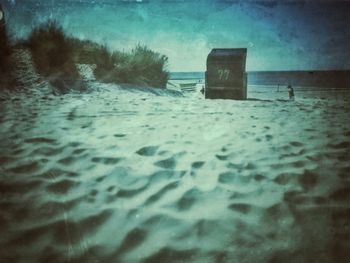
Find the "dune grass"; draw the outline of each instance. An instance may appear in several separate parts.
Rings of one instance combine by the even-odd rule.
[[[82,89],[82,83],[76,64],[91,64],[95,65],[94,72],[96,79],[102,82],[122,84],[123,83],[160,88],[165,87],[169,76],[167,69],[168,58],[144,46],[138,45],[130,52],[111,51],[107,46],[88,40],[80,40],[67,34],[57,21],[50,20],[42,24],[32,30],[27,39],[17,44],[26,46],[31,52],[38,73],[47,78],[51,84],[63,91],[70,89]]]
[[[164,68],[167,62],[167,57],[153,51],[144,46],[138,45],[129,53],[122,53],[118,52],[108,53],[108,49],[104,48],[103,52],[106,58],[109,63],[102,63],[97,65],[95,72],[96,77],[107,82],[128,83],[157,87],[165,87],[168,79],[168,72]]]
[[[74,50],[76,63],[92,64],[96,65],[94,72],[96,78],[102,82],[111,83],[124,83],[161,88],[165,87],[169,77],[169,73],[166,69],[168,61],[167,57],[144,46],[138,45],[130,52],[111,51],[106,45],[102,45],[88,40],[71,39],[73,48]]]
[[[24,45],[30,49],[35,64],[38,72],[43,76],[47,78],[50,83],[61,91],[65,92],[71,89],[83,89],[80,76],[74,60],[74,50],[71,44],[70,37],[66,34],[61,26],[55,20],[50,20],[45,23],[33,29],[27,40],[24,41]]]

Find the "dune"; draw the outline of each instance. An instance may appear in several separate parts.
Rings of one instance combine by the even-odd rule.
[[[14,92],[0,101],[1,167],[0,188],[0,248],[1,262],[335,262],[350,257],[350,208],[349,204],[350,192],[350,126],[348,120],[350,108],[350,93],[315,91],[296,86],[296,101],[287,101],[287,92],[277,92],[268,87],[249,87],[248,101],[214,100],[198,99],[199,95],[179,97],[170,92],[153,92],[145,88],[130,89],[96,82],[88,72],[90,93],[70,93],[59,96],[41,90],[42,81],[32,79],[34,72],[22,84],[31,88],[25,92]],[[89,72],[89,68],[82,66],[82,70]]]

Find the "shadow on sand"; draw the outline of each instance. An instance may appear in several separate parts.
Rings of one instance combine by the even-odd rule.
[[[273,102],[273,100],[260,99],[254,98],[248,98],[245,100],[250,101],[254,101],[269,102]]]

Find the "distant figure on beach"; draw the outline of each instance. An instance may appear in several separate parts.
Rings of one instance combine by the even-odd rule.
[[[291,85],[288,85],[287,89],[288,88],[289,99],[291,100],[294,100],[294,90]]]
[[[205,88],[205,86],[203,84],[202,87],[200,91],[203,95],[204,94]]]

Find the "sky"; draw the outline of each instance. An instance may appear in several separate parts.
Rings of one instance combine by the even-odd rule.
[[[335,70],[350,69],[350,1],[322,0],[286,0],[282,1],[266,0],[104,0],[0,0],[4,6],[10,31],[13,38],[24,38],[34,26],[51,18],[58,20],[70,35],[83,39],[89,39],[107,44],[111,49],[129,51],[138,44],[146,45],[152,49],[169,57],[168,70],[173,71],[205,71],[207,56],[212,48],[248,48],[247,71],[282,70]]]

